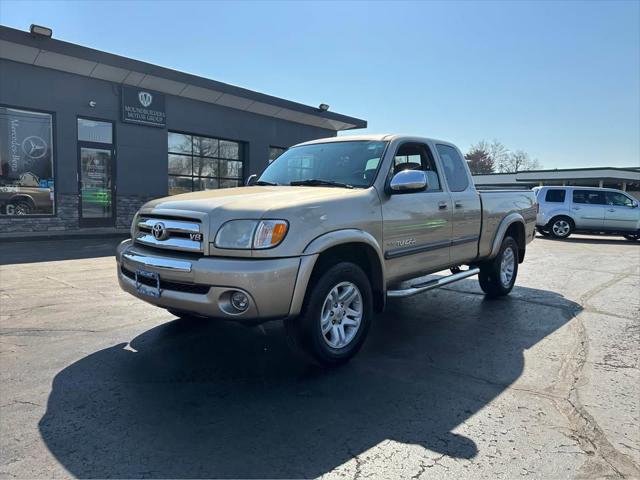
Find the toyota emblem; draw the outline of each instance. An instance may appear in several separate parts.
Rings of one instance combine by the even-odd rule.
[[[160,241],[166,239],[167,235],[167,232],[165,226],[162,222],[157,222],[159,223],[154,224],[152,228],[152,233],[155,239]]]

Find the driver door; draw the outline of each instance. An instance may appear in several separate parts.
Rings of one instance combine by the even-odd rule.
[[[450,194],[443,190],[434,158],[428,145],[420,143],[404,143],[397,148],[389,174],[389,179],[398,172],[407,169],[422,170],[426,171],[428,182],[426,190],[403,193],[392,193],[387,190],[382,203],[383,227],[383,245],[387,276],[391,282],[407,279],[434,272],[449,266],[450,260],[450,243],[452,232],[451,217],[452,211]]]

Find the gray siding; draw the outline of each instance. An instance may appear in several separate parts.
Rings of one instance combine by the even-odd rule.
[[[115,126],[116,160],[116,196],[148,198],[167,195],[167,130],[175,130],[245,142],[245,178],[252,173],[259,173],[267,164],[269,145],[287,147],[303,141],[336,135],[335,131],[296,123],[170,95],[166,95],[167,129],[127,124],[120,121],[120,86],[114,83],[6,60],[0,60],[0,104],[21,108],[51,112],[54,116],[54,147],[56,196],[77,194],[77,143],[76,120],[78,116],[113,121]],[[10,219],[0,217],[0,226],[19,222],[32,223],[34,219],[18,218]],[[69,228],[77,224],[77,215],[63,223]],[[95,109],[87,106],[92,99],[97,103]],[[116,224],[121,225],[128,220],[116,218]],[[66,208],[57,213],[69,215]],[[57,203],[69,205],[68,201]]]

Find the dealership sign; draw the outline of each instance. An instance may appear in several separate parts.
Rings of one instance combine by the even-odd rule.
[[[163,94],[133,87],[122,86],[122,121],[132,123],[157,127],[166,127],[165,97]]]

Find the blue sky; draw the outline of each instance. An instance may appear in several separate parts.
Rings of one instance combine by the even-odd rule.
[[[52,27],[56,38],[181,70],[312,105],[327,102],[333,111],[368,119],[370,132],[401,132],[446,139],[456,143],[464,150],[480,139],[498,139],[511,149],[522,149],[539,159],[545,168],[596,166],[640,166],[640,1],[503,2],[363,2],[287,3],[142,1],[138,2],[36,2],[1,0],[0,24],[26,30],[32,22]]]

